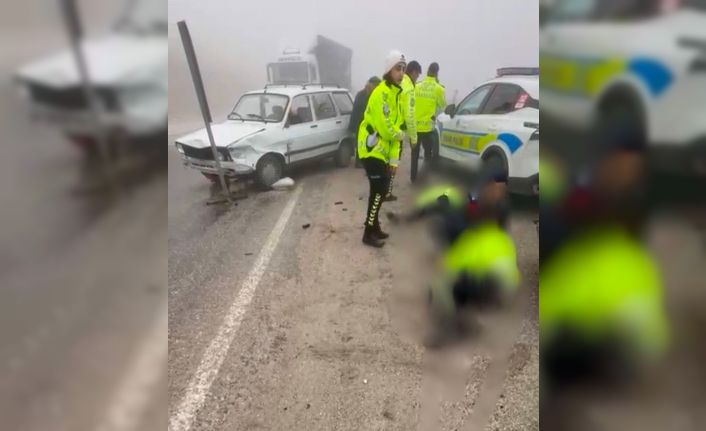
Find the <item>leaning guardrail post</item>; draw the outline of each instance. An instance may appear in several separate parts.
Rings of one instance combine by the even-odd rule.
[[[75,0],[59,0],[65,24],[67,28],[72,52],[76,63],[83,90],[95,128],[98,148],[103,166],[100,171],[114,191],[118,191],[118,185],[113,164],[111,160],[109,150],[108,133],[103,122],[104,108],[97,92],[92,83],[89,68],[81,44],[83,33]]]
[[[220,162],[219,155],[212,132],[211,125],[212,119],[198,63],[192,41],[186,22],[183,20],[177,23],[185,53],[191,74],[194,87],[199,103],[213,154],[213,158],[216,164],[222,190],[228,202],[232,204],[233,200],[227,185],[223,169]]]

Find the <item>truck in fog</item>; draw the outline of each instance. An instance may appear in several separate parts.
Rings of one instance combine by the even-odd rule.
[[[318,34],[315,44],[309,51],[303,53],[298,49],[285,49],[277,60],[267,65],[267,83],[272,84],[298,84],[313,83],[334,84],[346,89],[351,89],[351,70],[352,50],[346,46]]]

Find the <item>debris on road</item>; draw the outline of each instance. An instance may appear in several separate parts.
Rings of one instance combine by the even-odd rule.
[[[251,256],[254,254],[249,252],[244,254],[246,255],[244,256]]]
[[[281,191],[286,190],[292,189],[295,185],[295,183],[293,179],[289,177],[286,177],[279,180],[272,185],[272,189]]]
[[[305,223],[302,227],[303,229],[307,229],[312,225],[308,223],[306,225]]]
[[[349,210],[346,208],[342,208],[342,212],[343,211],[345,212]]]
[[[342,205],[343,203],[343,201],[338,201],[333,205]]]

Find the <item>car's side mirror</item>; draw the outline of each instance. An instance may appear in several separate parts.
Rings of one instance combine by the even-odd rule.
[[[451,117],[455,116],[456,106],[455,104],[450,104],[452,105],[448,105],[443,112]]]

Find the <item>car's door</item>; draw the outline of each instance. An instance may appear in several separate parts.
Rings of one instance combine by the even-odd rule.
[[[473,165],[478,157],[477,145],[480,138],[487,134],[479,115],[495,85],[487,84],[477,88],[466,97],[458,106],[452,116],[446,114],[439,116],[440,142],[440,156],[449,159],[459,162],[469,162]]]
[[[335,124],[338,126],[337,133],[338,139],[341,139],[349,135],[348,127],[353,106],[353,102],[351,96],[348,92],[333,92],[332,96],[336,105],[338,113],[338,118]]]
[[[307,159],[311,147],[317,145],[317,125],[314,119],[312,105],[308,95],[300,95],[293,98],[288,111],[285,126],[285,132],[288,138],[288,163],[293,163]]]
[[[330,92],[311,93],[311,99],[313,107],[317,131],[316,145],[313,144],[306,156],[311,157],[316,157],[335,152],[340,138],[340,132],[343,127],[343,120],[339,117]]]
[[[483,128],[488,134],[479,142],[478,150],[481,154],[487,145],[497,143],[505,149],[508,162],[508,168],[512,170],[513,159],[523,145],[528,142],[532,134],[536,131],[536,127],[528,127],[526,123],[538,124],[539,120],[538,101],[534,99],[520,86],[512,83],[499,83],[495,87],[479,115],[482,119]],[[511,177],[514,172],[510,172]]]

